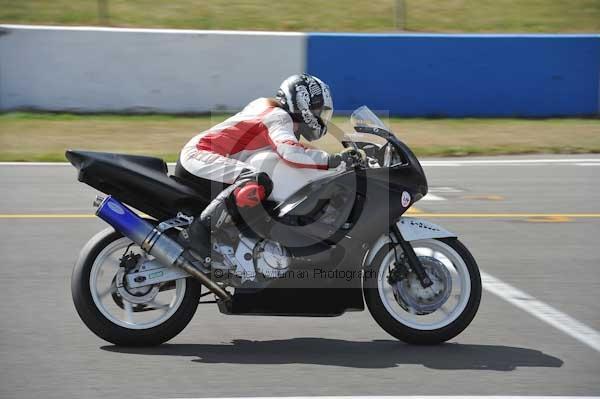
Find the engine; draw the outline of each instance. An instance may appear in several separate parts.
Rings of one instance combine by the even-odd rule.
[[[220,269],[240,278],[242,284],[248,281],[256,281],[258,276],[262,279],[273,279],[283,277],[288,270],[291,264],[291,256],[288,250],[278,242],[266,239],[257,240],[242,236],[240,236],[236,248],[217,244],[214,248],[223,255],[224,265],[220,266],[213,263],[213,267]]]
[[[283,276],[289,268],[291,261],[290,256],[286,248],[279,243],[271,240],[262,240],[254,247],[254,261],[256,270],[264,276],[270,278],[278,278]]]

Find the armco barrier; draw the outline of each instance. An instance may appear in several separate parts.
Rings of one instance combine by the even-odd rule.
[[[412,116],[521,116],[532,117],[555,116],[594,115],[600,114],[599,94],[600,56],[600,35],[455,35],[419,34],[309,34],[307,51],[307,71],[320,77],[332,86],[336,110],[351,110],[364,103],[377,110],[387,110],[391,115]]]
[[[220,110],[236,110],[255,97],[271,95],[279,82],[290,74],[307,71],[320,77],[332,86],[336,110],[349,111],[363,104],[394,115],[409,116],[525,116],[530,117],[592,115],[600,115],[600,35],[453,35],[431,34],[310,34],[292,33],[60,27],[0,25],[0,111],[20,109],[90,112],[138,112],[199,113]]]
[[[135,29],[43,27],[39,26],[4,26],[0,30],[0,110],[30,109],[89,112],[137,112],[196,113],[214,110],[237,110],[253,98],[271,95],[280,81],[291,74],[304,71],[305,35],[294,33],[233,32]]]

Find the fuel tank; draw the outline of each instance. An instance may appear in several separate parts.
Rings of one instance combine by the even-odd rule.
[[[291,166],[280,158],[277,154],[272,151],[267,150],[253,155],[245,162],[259,170],[268,174],[274,184],[274,188],[269,199],[276,202],[280,202],[284,200],[301,188],[311,182],[320,179],[342,173],[336,170],[326,170],[307,168],[299,168]]]

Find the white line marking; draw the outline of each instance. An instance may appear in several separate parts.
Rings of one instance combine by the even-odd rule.
[[[517,166],[540,165],[548,164],[569,165],[590,166],[600,164],[600,157],[595,158],[549,159],[476,159],[444,160],[425,160],[421,161],[422,166],[433,167],[460,166],[485,166],[489,165],[500,166]],[[62,166],[71,165],[68,162],[0,162],[0,166]],[[169,166],[174,166],[176,163],[168,163]]]
[[[454,187],[442,186],[440,187],[430,187],[428,191],[430,193],[459,193],[464,191],[462,190]]]
[[[600,166],[600,163],[576,163],[576,165],[581,166]]]
[[[33,30],[47,30],[70,31],[106,32],[125,32],[148,33],[187,34],[209,34],[232,35],[270,36],[274,35],[281,36],[304,36],[308,33],[302,32],[289,32],[267,31],[246,31],[224,30],[204,30],[182,29],[163,29],[141,28],[119,28],[107,27],[85,26],[59,26],[37,25],[0,24],[0,28],[10,29]]]
[[[428,193],[425,197],[422,198],[422,201],[445,201],[446,199],[446,198],[432,194]]]
[[[529,164],[561,164],[578,163],[591,162],[595,163],[600,162],[600,158],[567,158],[557,159],[552,158],[548,159],[477,159],[445,160],[438,160],[424,161],[421,163],[425,166],[444,166],[450,163],[457,165],[506,165]]]
[[[562,312],[526,293],[482,271],[481,272],[482,281],[484,289],[552,326],[592,348],[600,353],[600,333],[597,331]]]

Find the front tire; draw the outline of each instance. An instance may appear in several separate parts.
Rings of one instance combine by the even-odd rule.
[[[456,306],[448,311],[448,317],[443,314],[439,316],[440,320],[431,320],[437,311],[441,312],[446,305],[450,301],[450,297],[436,310],[430,314],[420,315],[414,314],[414,309],[406,309],[406,304],[401,305],[397,300],[397,309],[393,307],[393,301],[389,300],[389,290],[386,270],[395,259],[393,246],[389,245],[382,248],[375,257],[373,261],[365,270],[365,276],[363,286],[365,301],[370,312],[377,323],[387,332],[398,339],[407,343],[421,345],[430,345],[442,343],[453,338],[462,332],[472,321],[478,309],[481,297],[482,288],[480,275],[478,267],[473,257],[465,246],[457,238],[445,238],[417,241],[412,243],[418,256],[424,253],[428,256],[432,256],[437,253],[447,267],[451,264],[456,268],[449,273],[453,279],[460,279],[460,287],[465,289],[464,298],[456,299]],[[401,253],[400,248],[395,249]]]
[[[113,344],[123,346],[153,346],[161,344],[173,338],[184,329],[191,320],[198,306],[201,290],[201,284],[192,278],[183,279],[183,283],[178,283],[176,295],[182,295],[169,304],[170,308],[166,312],[166,320],[157,319],[157,323],[150,323],[138,325],[126,322],[121,322],[112,316],[99,304],[98,293],[92,293],[91,280],[96,281],[97,267],[98,259],[104,259],[108,250],[115,248],[123,252],[122,246],[136,245],[111,228],[107,228],[92,238],[82,250],[76,263],[72,274],[71,285],[72,295],[75,307],[81,319],[90,330],[99,337]],[[132,304],[114,294],[114,290],[108,294],[112,296],[108,301],[114,300],[115,304],[131,313]],[[138,305],[133,309],[139,309],[143,305]]]

